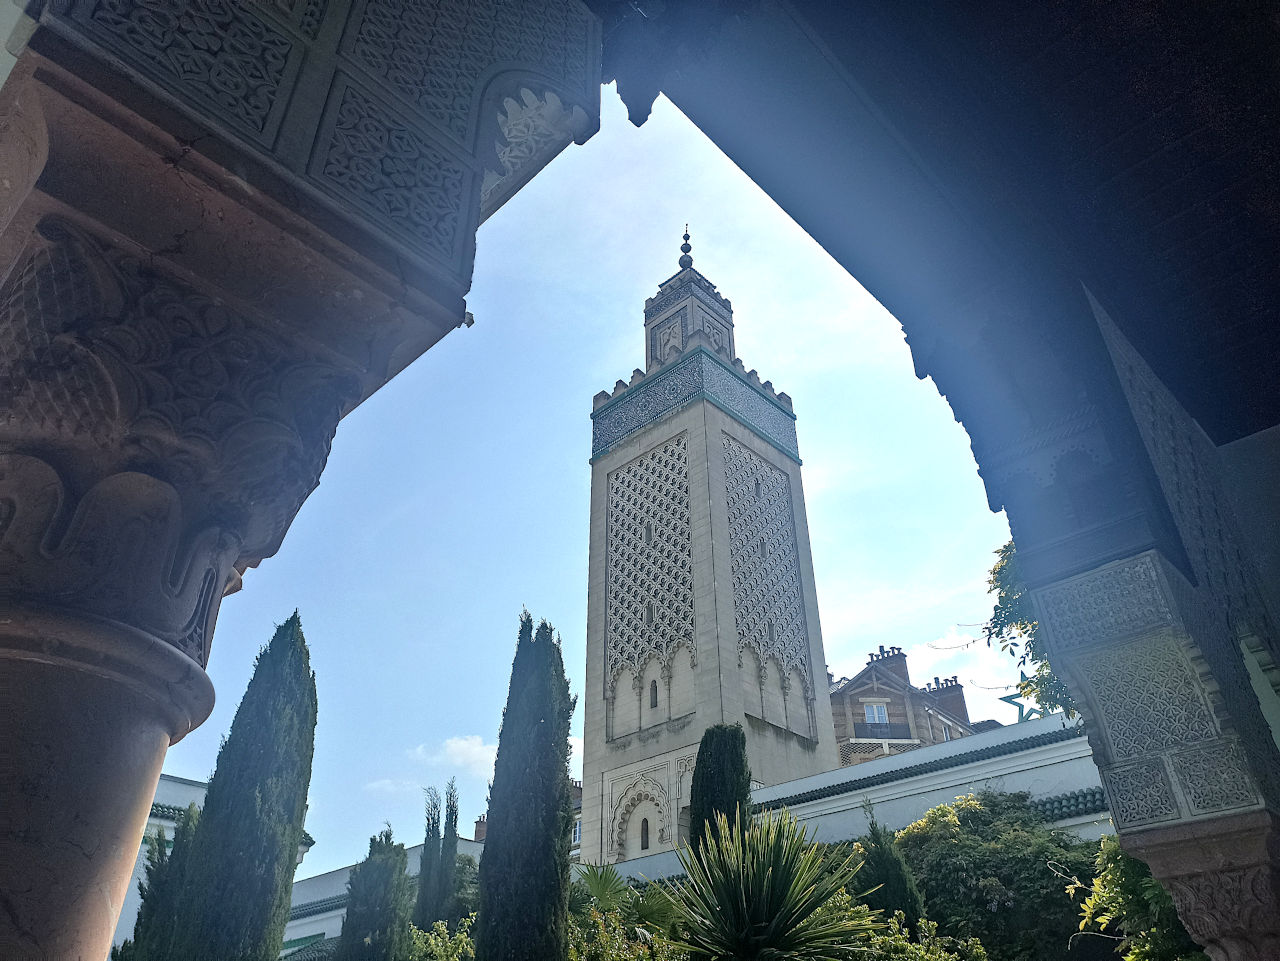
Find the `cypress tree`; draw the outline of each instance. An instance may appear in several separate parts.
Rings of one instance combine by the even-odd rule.
[[[885,917],[891,917],[895,911],[901,910],[905,915],[908,928],[914,932],[919,919],[926,918],[923,897],[918,887],[913,873],[895,842],[895,837],[876,820],[868,804],[866,808],[869,818],[868,833],[858,841],[863,850],[864,862],[857,879],[859,887],[865,890],[879,885],[878,889],[861,898],[869,907],[883,911]]]
[[[704,837],[715,830],[714,815],[718,812],[725,814],[729,824],[734,824],[736,811],[740,810],[743,823],[747,821],[751,810],[750,783],[751,776],[747,758],[745,734],[740,724],[716,724],[705,731],[700,743],[690,789],[690,846],[696,851]]]
[[[575,702],[569,694],[559,642],[548,622],[540,622],[535,636],[531,615],[526,611],[522,614],[490,794],[485,851],[479,867],[479,908],[476,929],[476,958],[480,961],[566,961],[567,943],[570,835],[573,817],[568,768],[568,728]]]
[[[204,806],[191,840],[189,862],[183,869],[176,922],[167,961],[274,961],[279,955],[288,914],[311,773],[317,706],[315,682],[297,612],[275,631],[272,641],[258,654],[253,675],[218,755],[217,766],[207,788]]]
[[[166,882],[169,864],[168,842],[165,830],[161,826],[149,840],[143,878],[138,881],[138,890],[141,900],[135,923],[132,939],[127,939],[118,946],[113,946],[110,953],[110,961],[141,961],[143,956],[136,947],[137,942],[147,937],[148,929],[152,927],[153,919]]]
[[[455,781],[452,777],[446,786],[444,826],[439,861],[439,913],[436,918],[441,918],[452,924],[457,922],[456,874],[458,839],[457,829],[459,802]]]
[[[390,826],[372,838],[366,859],[353,867],[349,873],[347,909],[333,961],[402,961],[409,956],[412,944],[410,925],[411,885],[407,872],[407,855],[404,845],[394,841]]]
[[[413,915],[413,923],[422,930],[429,930],[434,921],[440,919],[439,874],[441,843],[441,797],[436,787],[428,787],[426,791],[426,827],[424,845],[421,857],[416,900]]]
[[[188,863],[191,842],[201,811],[194,803],[178,818],[171,852],[164,831],[160,829],[148,851],[144,878],[138,882],[141,901],[132,938],[111,951],[111,961],[169,961],[169,943],[177,924],[176,915],[183,873]]]

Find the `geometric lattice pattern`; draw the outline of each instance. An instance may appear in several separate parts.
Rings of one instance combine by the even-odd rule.
[[[756,651],[762,669],[772,657],[784,679],[793,668],[798,668],[809,697],[813,688],[808,661],[808,642],[788,474],[773,466],[726,433],[723,438],[735,622],[737,627],[739,655],[749,646]]]
[[[1159,759],[1140,759],[1132,764],[1106,770],[1103,774],[1112,815],[1118,825],[1124,827],[1135,826],[1177,818],[1178,810],[1167,776]]]
[[[610,473],[608,487],[607,540],[607,621],[605,675],[607,696],[612,697],[620,674],[628,668],[639,679],[648,660],[656,656],[666,672],[679,647],[685,646],[692,662],[696,657],[694,637],[691,528],[690,519],[687,434],[682,434]]]
[[[1258,796],[1247,773],[1247,764],[1238,747],[1233,744],[1223,744],[1220,740],[1208,746],[1190,749],[1173,756],[1173,765],[1190,807],[1195,813],[1205,813],[1232,808],[1248,806],[1258,801]]]
[[[1096,651],[1081,662],[1081,668],[1100,707],[1104,725],[1117,759],[1137,757],[1159,749],[1216,737],[1217,732],[1198,685],[1174,639],[1166,637]]]

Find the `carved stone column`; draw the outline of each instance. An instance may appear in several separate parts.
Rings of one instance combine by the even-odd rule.
[[[246,563],[271,553],[300,504],[318,481],[339,416],[359,397],[357,378],[186,283],[52,215],[41,219],[0,290],[0,519],[0,705],[0,891],[5,892],[0,954],[7,958],[98,958],[106,953],[166,748],[206,719],[214,693],[204,672],[220,599]]]
[[[1247,961],[1276,957],[1280,947],[1280,825],[1271,810],[1276,794],[1275,745],[1257,739],[1257,727],[1240,721],[1252,692],[1226,688],[1218,682],[1223,660],[1214,633],[1225,634],[1225,619],[1216,618],[1204,595],[1154,550],[1036,590],[1035,601],[1056,672],[1066,678],[1089,725],[1090,742],[1103,776],[1112,815],[1125,848],[1148,862],[1154,875],[1167,885],[1188,928],[1216,961]]]
[[[245,571],[275,553],[297,510],[318,482],[338,420],[465,319],[476,227],[572,140],[586,140],[598,123],[598,24],[576,0],[408,4],[393,0],[283,0],[262,4],[199,0],[38,1],[25,7],[37,23],[0,96],[0,579],[0,958],[16,961],[99,961],[106,956],[166,748],[208,717],[214,696],[205,671],[220,599],[237,588]]]
[[[1280,756],[1243,660],[1240,644],[1247,639],[1274,646],[1276,634],[1258,590],[1251,560],[1241,548],[1213,446],[1095,302],[1093,306],[1126,399],[1183,548],[1177,562],[1165,551],[1149,549],[1037,587],[1032,593],[1055,671],[1066,679],[1088,723],[1090,739],[1123,847],[1145,860],[1170,891],[1187,928],[1216,961],[1259,961],[1280,956]]]

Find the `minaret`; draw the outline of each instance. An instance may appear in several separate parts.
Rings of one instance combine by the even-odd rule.
[[[701,735],[712,723],[742,723],[754,781],[768,785],[838,767],[815,591],[792,403],[735,357],[732,306],[694,266],[686,227],[677,271],[645,305],[645,368],[594,398],[586,683],[582,860],[608,864],[672,849],[687,837],[690,780]]]

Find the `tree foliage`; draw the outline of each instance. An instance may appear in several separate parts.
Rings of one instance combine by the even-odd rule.
[[[824,914],[850,916],[868,925],[868,930],[848,946],[847,958],[863,961],[874,959],[905,959],[909,961],[988,961],[988,957],[980,942],[973,938],[953,938],[939,933],[938,924],[919,918],[914,925],[914,936],[906,923],[905,916],[901,911],[879,918],[872,918],[872,909],[842,890],[832,897],[822,909]]]
[[[411,883],[407,873],[407,854],[403,844],[395,842],[391,828],[387,828],[370,839],[369,851],[365,859],[351,869],[348,881],[348,902],[334,961],[405,961],[413,949],[410,919]]]
[[[997,559],[988,576],[988,590],[997,596],[992,616],[983,629],[987,644],[998,643],[1001,649],[1016,657],[1020,667],[1031,667],[1031,674],[1018,685],[1020,694],[1033,699],[1045,713],[1062,709],[1070,718],[1076,714],[1076,707],[1068,688],[1049,666],[1047,653],[1038,637],[1038,622],[1018,564],[1015,543],[1011,540],[996,551]]]
[[[993,961],[1081,961],[1105,956],[1110,950],[1072,938],[1077,929],[1075,908],[1065,890],[1061,874],[1090,878],[1095,846],[1049,828],[1024,793],[1006,794],[983,791],[934,808],[897,834],[897,842],[922,891],[928,916],[949,937],[978,937]]]
[[[747,820],[751,809],[750,786],[751,775],[747,758],[745,734],[740,724],[714,724],[704,732],[699,747],[690,789],[690,846],[696,850],[707,834],[715,831],[717,813],[724,815],[726,824],[734,825],[740,812],[743,821]]]
[[[411,950],[405,961],[470,961],[475,958],[475,949],[470,930],[474,922],[474,915],[464,915],[452,929],[442,920],[438,920],[424,930],[414,925],[411,929]]]
[[[161,827],[149,841],[144,876],[137,884],[141,901],[132,937],[111,950],[111,961],[166,961],[177,918],[178,899],[184,870],[188,861],[192,836],[199,820],[200,810],[193,802],[179,818],[176,824],[173,845],[170,851],[165,831]]]
[[[476,859],[470,855],[460,854],[456,856],[454,887],[455,922],[459,923],[478,911],[479,899],[479,889],[478,864]]]
[[[868,805],[869,831],[858,841],[858,855],[863,864],[858,883],[868,891],[862,898],[868,907],[890,917],[896,912],[902,912],[913,930],[918,920],[927,917],[923,898],[911,869],[896,844],[894,835],[876,820]]]
[[[440,906],[438,877],[439,873],[442,819],[440,792],[434,787],[428,787],[425,791],[425,839],[420,861],[417,890],[412,922],[421,930],[430,930],[435,921],[443,917]]]
[[[871,930],[875,923],[870,913],[839,913],[821,910],[851,883],[860,866],[849,851],[839,862],[828,856],[826,848],[812,843],[791,814],[785,811],[757,817],[744,824],[740,808],[732,827],[722,812],[715,813],[715,829],[708,832],[700,846],[682,849],[678,854],[687,878],[672,885],[670,895],[681,937],[674,943],[693,957],[722,961],[773,961],[790,957],[822,961],[848,958],[848,948]]]
[[[1104,836],[1100,843],[1095,864],[1096,872],[1091,883],[1076,881],[1067,888],[1072,897],[1081,890],[1088,892],[1082,903],[1080,929],[1121,938],[1115,949],[1127,961],[1207,961],[1206,956],[1188,933],[1178,917],[1172,898],[1161,884],[1153,878],[1144,862],[1125,853],[1114,836]]]
[[[686,961],[688,956],[675,945],[664,939],[656,937],[646,929],[638,927],[618,909],[606,910],[591,904],[582,915],[574,918],[569,930],[568,961]]]
[[[457,901],[456,878],[457,864],[459,801],[455,780],[451,778],[446,786],[445,799],[445,813],[439,861],[439,875],[438,884],[439,918],[445,920],[451,924],[456,924],[461,916]]]
[[[222,746],[191,843],[189,863],[182,869],[177,916],[169,957],[190,961],[275,961],[279,954],[289,911],[311,773],[317,706],[315,680],[297,612],[275,631],[271,642],[259,653],[251,679]]]
[[[480,961],[565,961],[567,949],[570,832],[573,820],[569,772],[569,725],[574,705],[565,676],[560,646],[551,625],[543,620],[534,633],[532,618],[526,610],[521,618],[507,701],[500,732],[489,804],[485,851],[479,867],[480,897],[475,948]]]

